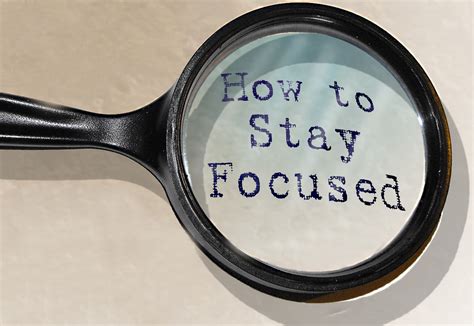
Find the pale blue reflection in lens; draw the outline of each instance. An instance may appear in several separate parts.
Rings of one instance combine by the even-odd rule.
[[[409,218],[419,199],[424,182],[424,146],[420,123],[409,97],[387,67],[361,48],[339,38],[319,33],[280,33],[259,38],[236,49],[206,71],[197,84],[196,92],[189,102],[183,128],[183,154],[186,171],[195,197],[213,223],[238,248],[257,259],[285,268],[308,271],[334,270],[352,265],[370,257],[395,237]],[[356,185],[362,179],[371,181],[375,189],[375,202],[369,206],[358,197]],[[347,145],[338,130],[358,131],[351,156],[348,152]],[[255,175],[259,180],[259,188],[254,197],[242,195],[242,188],[255,190]],[[311,194],[313,184],[310,175],[317,175],[317,195],[305,199],[301,196]],[[310,130],[321,136],[324,131],[326,147],[322,144],[323,137],[313,139],[313,148],[309,146]],[[294,89],[300,83],[298,96],[291,92],[285,96],[290,80]],[[287,119],[292,126],[289,147],[285,125]],[[276,172],[286,175],[288,182],[282,177],[270,182],[271,176]],[[358,194],[365,200],[373,195],[362,191]],[[396,190],[381,192],[393,189],[394,181],[389,176],[396,177]],[[347,192],[345,201],[343,194],[338,187]]]

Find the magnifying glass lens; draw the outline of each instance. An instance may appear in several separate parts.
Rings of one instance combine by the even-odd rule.
[[[282,269],[313,272],[339,270],[361,262],[379,252],[399,234],[412,215],[419,201],[425,182],[425,144],[422,126],[414,101],[391,67],[372,50],[350,37],[308,24],[292,24],[264,28],[255,32],[243,32],[236,38],[231,40],[209,60],[196,78],[188,98],[182,123],[181,146],[187,180],[199,205],[207,217],[225,238],[238,249],[249,256]]]

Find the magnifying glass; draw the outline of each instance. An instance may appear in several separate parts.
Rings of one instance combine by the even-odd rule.
[[[6,94],[0,94],[0,149],[50,149],[93,148],[109,150],[125,155],[148,169],[162,183],[178,220],[203,252],[228,273],[256,289],[278,297],[298,301],[311,301],[331,297],[346,298],[368,292],[392,280],[410,265],[423,250],[436,230],[448,190],[451,166],[451,147],[448,127],[440,99],[423,69],[403,46],[385,31],[365,19],[344,10],[317,4],[283,4],[263,8],[241,16],[223,27],[208,39],[193,56],[174,86],[156,101],[136,111],[118,115],[102,115]]]

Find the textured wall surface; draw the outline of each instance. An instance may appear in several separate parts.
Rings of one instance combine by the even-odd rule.
[[[469,171],[473,165],[472,4],[468,1],[324,1],[353,11],[377,23],[401,41],[414,55],[426,70],[446,106],[452,134],[454,168],[450,194],[438,232],[423,256],[402,278],[382,291],[348,302],[313,305],[288,302],[259,293],[228,276],[201,254],[179,225],[159,184],[140,166],[116,154],[91,150],[69,151],[0,151],[0,325],[22,323],[32,324],[71,323],[88,324],[203,323],[207,324],[238,323],[380,324],[385,323],[472,323],[472,215],[469,211],[470,188]],[[165,92],[177,78],[187,61],[206,38],[229,20],[272,1],[163,0],[119,1],[16,1],[0,0],[0,91],[21,95],[102,113],[119,113],[143,106]]]

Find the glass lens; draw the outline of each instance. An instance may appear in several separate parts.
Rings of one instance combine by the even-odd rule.
[[[211,222],[237,248],[254,258],[283,269],[317,272],[345,268],[370,258],[395,238],[410,218],[420,198],[424,186],[425,170],[424,140],[421,121],[411,98],[390,67],[373,52],[355,40],[314,26],[295,24],[268,28],[244,35],[229,42],[202,69],[188,98],[182,126],[182,152],[186,174],[195,198]]]

